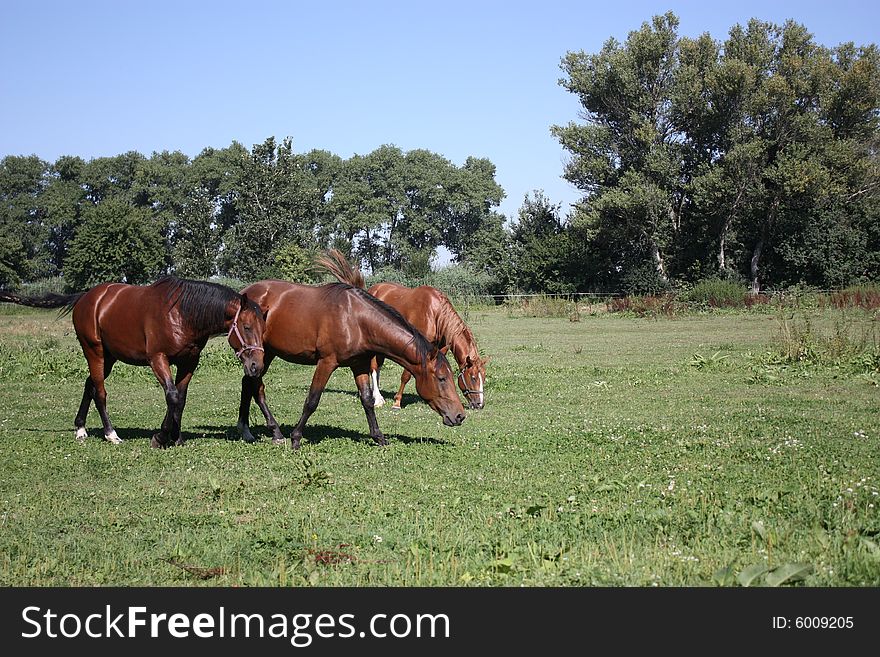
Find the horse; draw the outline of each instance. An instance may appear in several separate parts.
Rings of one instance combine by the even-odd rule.
[[[486,364],[490,358],[481,358],[473,333],[457,313],[446,295],[435,288],[427,285],[411,288],[389,282],[372,285],[367,292],[396,309],[434,344],[439,348],[451,351],[459,367],[457,378],[458,386],[473,409],[482,409],[484,405],[484,385],[486,381]],[[371,378],[375,406],[383,406],[384,400],[379,389],[379,372],[385,359],[378,355],[371,365]],[[404,389],[412,375],[405,369],[401,376],[400,388],[394,398],[392,410],[400,410]]]
[[[89,374],[85,381],[82,400],[74,421],[76,439],[82,443],[87,437],[85,421],[92,400],[102,420],[105,440],[116,445],[122,443],[107,414],[105,381],[117,361],[136,366],[150,366],[165,394],[167,410],[159,432],[152,436],[151,446],[156,448],[184,444],[180,429],[189,383],[198,364],[201,353],[210,337],[224,333],[247,374],[258,377],[264,369],[263,340],[265,321],[260,308],[245,295],[220,284],[167,277],[147,286],[115,283],[102,283],[84,292],[63,295],[51,294],[39,298],[19,296],[8,292],[0,292],[0,301],[38,308],[61,308],[61,315],[71,312],[75,332],[88,364]],[[172,377],[171,365],[177,366],[176,376]]]
[[[458,426],[465,420],[465,411],[455,390],[454,376],[445,355],[435,348],[393,308],[369,295],[362,287],[339,283],[311,286],[276,280],[264,280],[248,286],[241,291],[257,303],[266,315],[264,373],[276,356],[291,363],[311,365],[316,367],[301,415],[290,437],[292,450],[299,449],[306,423],[319,404],[320,398],[332,372],[341,366],[350,368],[354,377],[372,438],[378,445],[387,445],[386,440],[377,423],[370,385],[370,365],[374,354],[379,353],[413,372],[418,392],[441,417],[445,426]],[[266,403],[263,377],[243,376],[238,428],[246,442],[256,441],[249,428],[249,410],[251,401],[255,399],[273,435],[273,444],[284,444],[285,440],[276,421]]]
[[[472,408],[481,409],[484,405],[484,384],[486,380],[485,364],[490,360],[480,356],[473,334],[458,314],[445,294],[433,287],[423,286],[413,289],[393,283],[379,283],[369,288],[368,293],[396,310],[444,354],[451,349],[460,369],[457,379],[459,387]],[[330,249],[317,262],[317,268],[334,276],[338,281],[365,289],[365,281],[361,272],[337,249]],[[374,406],[381,406],[385,403],[378,385],[379,371],[385,358],[380,353],[371,360],[371,383]],[[401,382],[392,410],[400,410],[404,389],[412,375],[405,368],[401,377]]]

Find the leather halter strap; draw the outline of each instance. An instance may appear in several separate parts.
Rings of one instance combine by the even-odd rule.
[[[462,382],[464,387],[463,394],[467,397],[472,394],[481,394],[479,390],[473,390],[468,387],[467,381],[465,375],[465,370],[461,369],[459,372],[458,377]]]

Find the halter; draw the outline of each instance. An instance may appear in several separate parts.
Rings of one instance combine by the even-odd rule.
[[[460,379],[463,384],[464,389],[463,392],[468,399],[471,394],[481,394],[479,390],[475,390],[469,389],[465,375],[465,370],[461,369],[458,375],[458,379]]]
[[[238,327],[238,321],[241,309],[240,305],[236,311],[236,312],[226,338],[229,338],[234,333],[242,346],[239,350],[235,352],[236,356],[241,359],[243,354],[248,351],[265,351],[262,347],[255,345],[248,345],[244,339]]]

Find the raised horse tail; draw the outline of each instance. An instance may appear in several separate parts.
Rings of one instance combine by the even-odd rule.
[[[327,251],[315,261],[315,266],[317,270],[326,272],[334,276],[339,281],[356,287],[365,288],[365,280],[363,275],[356,265],[351,262],[337,249],[331,249]]]
[[[54,308],[64,308],[63,313],[70,312],[75,304],[86,293],[82,292],[64,295],[56,294],[48,294],[41,297],[33,297],[21,296],[5,291],[0,291],[0,302],[12,303],[29,307],[53,309]]]

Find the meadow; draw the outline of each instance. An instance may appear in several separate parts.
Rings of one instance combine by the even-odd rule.
[[[656,318],[605,312],[595,306],[568,316],[535,317],[520,307],[461,308],[489,362],[485,409],[471,412],[462,426],[448,429],[409,387],[403,411],[378,408],[379,423],[391,443],[385,448],[372,445],[351,374],[341,368],[332,377],[298,452],[271,444],[256,405],[250,415],[261,441],[245,445],[235,431],[242,370],[222,337],[211,340],[192,383],[183,420],[184,447],[154,450],[148,445],[164,414],[164,399],[149,369],[117,365],[108,381],[108,409],[124,444],[104,443],[94,406],[89,413],[87,442],[74,441],[73,422],[87,370],[67,316],[16,307],[0,307],[0,586],[160,585],[183,586],[879,586],[880,578],[880,365],[876,312],[812,308],[703,312]],[[299,416],[313,369],[276,361],[266,376],[268,401],[287,436]],[[400,369],[391,363],[383,370],[382,391],[388,399],[398,385]]]

